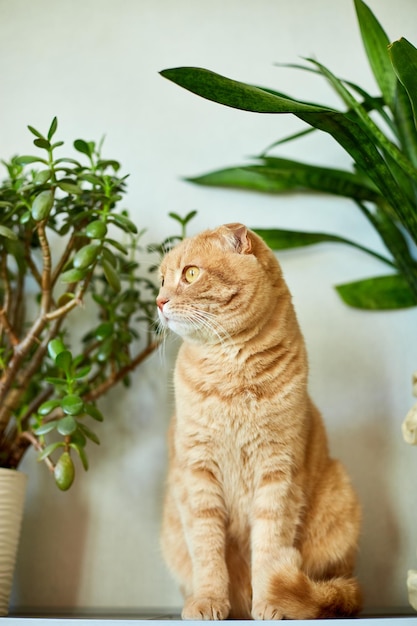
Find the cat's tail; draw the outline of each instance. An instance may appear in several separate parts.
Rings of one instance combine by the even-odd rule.
[[[270,604],[277,607],[286,619],[309,619],[347,617],[356,615],[362,608],[362,594],[357,580],[353,577],[338,577],[317,581],[310,579],[303,571],[298,571],[278,576],[272,580],[270,588]]]

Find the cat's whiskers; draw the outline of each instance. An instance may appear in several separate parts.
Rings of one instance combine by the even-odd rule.
[[[185,318],[195,329],[200,331],[203,329],[215,336],[222,345],[226,344],[226,340],[232,340],[229,334],[219,322],[216,315],[203,309],[197,309],[193,307],[189,307],[189,311],[186,310]]]

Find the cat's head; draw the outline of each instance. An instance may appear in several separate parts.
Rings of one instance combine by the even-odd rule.
[[[273,254],[260,237],[241,224],[227,224],[184,240],[165,256],[160,266],[161,286],[157,301],[159,319],[162,326],[170,329],[185,339],[191,341],[215,343],[235,337],[254,325],[259,325],[271,306],[277,285],[282,283],[281,271]]]

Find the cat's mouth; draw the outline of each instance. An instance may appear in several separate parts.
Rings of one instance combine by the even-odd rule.
[[[186,324],[180,320],[174,318],[174,316],[168,314],[168,312],[164,310],[158,309],[158,313],[159,319],[162,325],[167,328],[179,335],[183,335],[184,334]],[[180,331],[182,327],[182,332]]]

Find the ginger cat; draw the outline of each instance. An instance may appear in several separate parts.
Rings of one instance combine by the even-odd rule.
[[[274,254],[257,235],[240,224],[229,224],[184,240],[166,255],[161,264],[162,285],[157,300],[160,323],[184,338],[175,367],[176,414],[170,428],[170,461],[162,531],[162,547],[165,560],[179,582],[185,598],[182,618],[198,620],[235,618],[269,620],[348,616],[358,613],[361,603],[360,589],[353,573],[360,523],[360,507],[342,464],[330,458],[322,419],[308,395],[306,351],[286,283]]]

